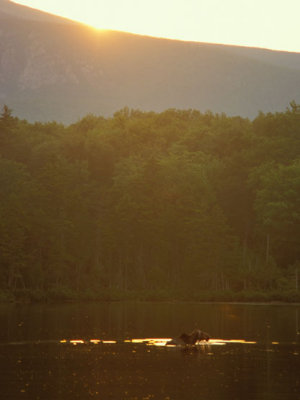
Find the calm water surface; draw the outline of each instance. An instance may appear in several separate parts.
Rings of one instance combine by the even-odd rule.
[[[133,399],[204,400],[224,399],[229,400],[300,399],[300,306],[292,305],[190,304],[182,303],[92,303],[86,304],[7,306],[0,306],[0,399],[34,399],[47,400],[100,399]],[[195,327],[208,331],[214,340],[209,344],[202,344],[193,349],[168,346],[166,339],[178,336],[185,331],[192,331]],[[135,340],[150,338],[158,339],[150,341]]]

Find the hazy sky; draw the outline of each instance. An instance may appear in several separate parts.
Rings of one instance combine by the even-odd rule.
[[[242,45],[300,52],[300,0],[161,0],[16,0],[15,2],[26,5],[90,24],[98,28],[118,30],[154,36],[186,40]]]

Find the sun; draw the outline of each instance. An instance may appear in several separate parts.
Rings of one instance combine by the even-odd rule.
[[[191,41],[257,47],[300,52],[300,27],[299,22],[300,4],[299,0],[286,0],[282,2],[271,0],[255,0],[244,2],[237,0],[211,0],[207,1],[192,0],[83,0],[33,0],[13,0],[13,2],[24,5],[86,24],[98,29],[115,30],[150,36]]]

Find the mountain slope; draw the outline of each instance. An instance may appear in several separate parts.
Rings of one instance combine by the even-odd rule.
[[[14,12],[8,12],[7,7],[13,5],[6,0],[0,0],[0,104],[5,103],[14,110],[15,115],[32,120],[56,120],[64,122],[71,122],[90,112],[104,115],[108,115],[125,106],[147,110],[159,111],[167,108],[196,108],[204,111],[209,109],[215,112],[225,112],[230,115],[255,116],[259,110],[266,111],[284,110],[291,100],[300,101],[300,54],[199,43],[160,39],[112,31],[100,31],[50,15],[13,4]]]
[[[70,20],[53,15],[48,13],[15,3],[9,0],[0,0],[0,14],[6,14],[6,16],[15,17],[23,19],[43,22],[47,21],[48,22],[53,22],[57,23],[58,21],[61,23],[75,24],[75,22]]]

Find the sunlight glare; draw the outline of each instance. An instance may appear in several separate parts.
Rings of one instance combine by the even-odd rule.
[[[115,344],[118,342],[114,340],[103,340],[102,343],[105,344]]]
[[[211,344],[219,344],[224,343],[224,344],[229,343],[233,343],[250,344],[255,344],[258,342],[254,341],[247,341],[243,339],[210,339],[209,342]]]
[[[254,0],[245,3],[238,0],[212,0],[208,1],[190,0],[150,0],[85,0],[84,4],[78,0],[14,0],[14,2],[42,10],[93,26],[99,29],[105,29],[123,31],[144,35],[189,41],[230,44],[300,52],[300,25],[298,20],[300,12],[300,0],[285,0],[285,2],[275,2],[271,0]]]
[[[170,338],[145,338],[143,339],[132,339],[129,342],[135,343],[144,343],[148,345],[157,346],[164,346],[169,342],[173,340]],[[127,342],[129,341],[127,339],[125,342]]]
[[[70,343],[74,345],[80,344],[84,344],[84,341],[82,340],[70,340]]]
[[[134,338],[132,339],[127,339],[123,340],[123,343],[144,344],[148,346],[155,346],[160,347],[164,346],[171,347],[177,347],[173,343],[169,343],[174,339],[170,338]],[[208,342],[204,341],[198,341],[195,345],[205,346],[216,345],[220,346],[231,343],[234,344],[256,344],[256,341],[248,341],[244,339],[210,339]],[[75,345],[88,343],[97,344],[101,343],[106,344],[115,344],[118,342],[115,340],[111,340],[91,339],[86,342],[80,339],[74,339],[67,341],[66,339],[62,339],[59,343],[69,343]],[[278,344],[280,343],[275,341],[271,344]]]

